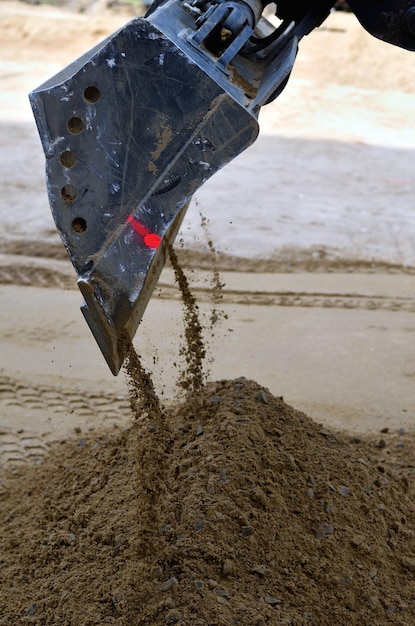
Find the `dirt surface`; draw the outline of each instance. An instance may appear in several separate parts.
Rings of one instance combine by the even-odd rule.
[[[184,223],[173,264],[163,274],[126,362],[126,374],[112,379],[80,315],[75,276],[55,231],[44,188],[43,160],[26,93],[132,17],[131,9],[104,10],[101,3],[75,3],[62,9],[0,1],[0,181],[2,185],[0,251],[0,624],[77,625],[232,625],[413,626],[415,619],[415,432],[414,278],[415,254],[413,219],[414,74],[411,54],[379,43],[364,33],[352,14],[336,13],[303,43],[287,91],[261,113],[261,136],[253,147],[211,180],[197,194]]]
[[[238,379],[209,385],[198,398],[196,413],[194,398],[163,417],[154,414],[138,420],[127,430],[95,436],[83,434],[75,441],[60,444],[40,467],[15,470],[2,477],[1,513],[1,584],[0,606],[3,624],[190,624],[195,625],[266,624],[378,624],[412,625],[414,620],[415,518],[412,478],[399,466],[399,474],[380,457],[388,450],[387,434],[372,445],[333,434],[252,381]]]

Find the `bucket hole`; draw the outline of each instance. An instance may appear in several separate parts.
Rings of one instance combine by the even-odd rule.
[[[60,156],[60,162],[62,166],[66,168],[70,168],[74,166],[76,162],[76,156],[72,151],[68,150],[65,150]]]
[[[78,193],[77,195],[77,190],[73,185],[69,184],[66,184],[61,190],[61,196],[65,202],[69,204],[74,202],[76,200]]]
[[[76,233],[82,234],[83,233],[87,230],[87,223],[85,219],[81,217],[76,217],[72,222],[71,227],[72,225],[72,230]]]
[[[84,98],[87,103],[93,104],[97,102],[100,98],[101,97],[100,90],[95,86],[91,86],[93,85],[87,87],[84,91]]]
[[[70,133],[74,134],[78,134],[82,132],[84,130],[85,126],[84,122],[81,118],[77,117],[72,117],[68,122],[67,127]]]

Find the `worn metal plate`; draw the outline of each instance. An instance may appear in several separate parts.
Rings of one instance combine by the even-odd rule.
[[[85,299],[83,313],[113,373],[117,375],[124,357],[119,346],[119,336],[126,332],[132,339],[165,261],[168,246],[173,242],[192,195],[214,173],[252,143],[257,136],[258,126],[255,116],[194,60],[146,19],[135,19],[31,93],[30,98],[46,158],[46,178],[51,208],[56,225],[79,277],[78,284]]]

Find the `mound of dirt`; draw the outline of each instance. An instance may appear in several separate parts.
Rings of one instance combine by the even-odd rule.
[[[365,453],[370,448],[352,443],[346,437],[332,434],[255,383],[242,378],[210,384],[173,411],[137,418],[129,429],[60,443],[41,466],[15,470],[2,477],[0,533],[0,587],[0,624],[76,625],[115,624],[120,626],[180,624],[193,626],[282,624],[289,625],[392,624],[411,625],[415,618],[415,508],[406,484]]]

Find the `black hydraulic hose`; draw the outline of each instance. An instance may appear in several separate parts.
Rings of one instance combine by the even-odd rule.
[[[249,45],[249,54],[258,52],[262,50],[267,47],[279,38],[285,31],[292,22],[285,21],[280,24],[271,34],[263,38],[260,38],[253,36],[250,38],[249,43],[254,45]]]

